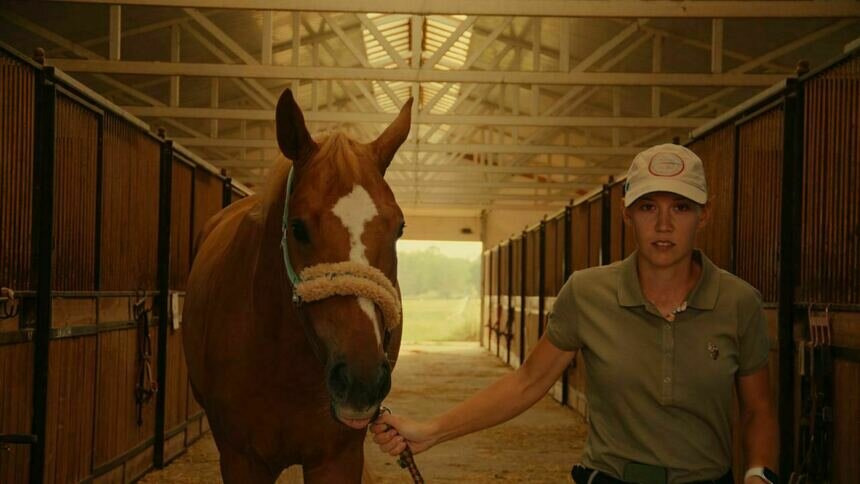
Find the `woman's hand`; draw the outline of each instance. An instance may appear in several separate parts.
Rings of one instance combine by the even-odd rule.
[[[405,417],[384,413],[369,428],[374,435],[373,440],[379,446],[381,451],[396,457],[405,450],[408,444],[411,451],[416,454],[428,449],[438,442],[438,438],[434,436],[432,423],[416,421]]]

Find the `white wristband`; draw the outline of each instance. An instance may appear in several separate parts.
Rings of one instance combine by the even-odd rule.
[[[764,467],[753,467],[749,469],[745,472],[744,480],[754,476],[759,477],[763,481],[769,484],[773,484],[771,480],[766,477],[764,471]]]

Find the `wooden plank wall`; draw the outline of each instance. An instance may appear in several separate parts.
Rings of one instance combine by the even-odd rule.
[[[27,434],[31,432],[32,410],[33,356],[33,343],[0,344],[0,385],[4,390],[0,396],[0,433],[15,434]],[[29,481],[30,445],[9,445],[8,451],[0,451],[0,482],[21,483]]]
[[[520,321],[524,309],[521,304],[522,300],[521,296],[524,289],[521,278],[524,260],[523,253],[523,247],[525,238],[524,235],[514,238],[511,242],[511,251],[512,260],[510,269],[511,271],[511,305],[512,309],[510,317],[507,321],[507,325],[503,329],[505,333],[503,337],[503,345],[504,359],[509,365],[519,361],[519,341],[523,336],[520,332]]]
[[[54,175],[54,214],[53,289],[67,291],[91,291],[95,289],[95,271],[96,207],[99,121],[98,115],[63,95],[59,95],[57,99],[56,120],[56,149]]]
[[[624,253],[624,225],[622,213],[623,205],[623,183],[619,182],[615,182],[609,186],[609,199],[610,247],[609,261],[614,262],[623,259]]]
[[[33,289],[31,262],[32,189],[35,104],[34,89],[35,81],[33,69],[0,52],[0,99],[4,100],[0,108],[0,188],[0,206],[5,207],[0,213],[0,286],[21,290]]]
[[[526,284],[524,288],[525,300],[525,323],[524,332],[521,336],[523,340],[523,357],[527,356],[538,340],[539,313],[538,315],[539,303],[538,299],[541,273],[539,266],[540,262],[540,226],[535,226],[524,234],[526,242],[525,279]],[[517,344],[517,365],[519,365],[519,344]]]
[[[735,126],[730,123],[705,137],[694,141],[688,147],[701,158],[704,166],[708,189],[709,200],[712,207],[712,220],[699,234],[696,245],[707,255],[716,266],[732,271],[732,252],[734,216],[735,158]]]
[[[101,263],[100,290],[122,291],[156,290],[158,219],[160,156],[160,145],[153,139],[116,115],[109,113],[105,115],[102,198]]]
[[[8,287],[18,291],[34,289],[31,245],[35,103],[35,73],[32,68],[0,51],[0,156],[0,206],[5,207],[0,213],[0,287]],[[0,342],[0,415],[0,433],[13,434],[27,434],[31,432],[33,367],[33,343],[16,341],[14,337],[8,342]],[[9,445],[8,450],[0,451],[0,482],[28,482],[30,445]],[[0,336],[17,337],[22,326],[21,318],[0,319]]]
[[[143,295],[146,306],[155,309],[157,291],[160,176],[162,141],[57,79],[55,117],[43,123],[53,125],[55,138],[53,196],[52,290],[51,307],[44,470],[46,482],[127,482],[135,479],[152,466],[155,428],[155,399],[144,405],[140,423],[135,393],[142,365],[137,356],[141,340],[133,321],[132,302]],[[23,302],[19,315],[0,320],[0,396],[0,433],[29,434],[33,417],[34,345],[30,342],[36,315],[32,302],[34,286],[32,243],[34,182],[34,130],[37,123],[35,106],[38,66],[0,48],[0,205],[6,208],[0,212],[0,287],[12,287]],[[182,294],[191,264],[193,239],[224,203],[224,178],[192,164],[174,164],[173,174],[170,289]],[[174,456],[209,427],[200,408],[190,395],[179,329],[171,328],[167,347],[168,383],[160,390],[167,393],[166,426],[174,429],[194,420],[167,451]],[[0,482],[28,482],[30,446],[14,444],[0,452]],[[157,322],[152,312],[146,332],[150,339],[149,371],[152,382],[157,376]],[[230,201],[242,199],[245,193],[235,187],[230,188]]]
[[[169,286],[171,293],[171,322],[168,326],[166,357],[165,417],[164,428],[167,439],[165,446],[165,462],[170,461],[185,450],[187,442],[185,427],[188,417],[189,383],[182,339],[181,317],[187,280],[191,265],[192,247],[192,205],[194,189],[194,167],[184,162],[177,156],[172,161],[170,276]]]
[[[100,115],[61,93],[56,104],[54,195],[54,249],[52,253],[53,276],[52,285],[56,291],[94,291],[96,287],[96,269],[98,141],[100,125]],[[95,378],[95,339],[92,335],[64,339],[55,339],[50,342],[47,402],[44,475],[47,482],[76,482],[90,475],[93,447],[93,417]],[[51,328],[64,328],[96,325],[95,301],[85,298],[53,299],[54,313]]]
[[[800,252],[800,276],[796,294],[797,302],[804,305],[815,303],[836,305],[831,322],[835,358],[833,368],[833,483],[856,482],[860,469],[860,364],[856,355],[860,353],[860,189],[860,141],[857,136],[860,123],[860,57],[856,56],[809,79],[804,85],[804,157],[803,174],[804,184],[801,197]],[[806,318],[801,318],[800,326],[809,327]]]
[[[735,255],[735,273],[760,291],[765,302],[778,303],[778,278],[779,270],[777,257],[780,233],[780,208],[782,204],[781,182],[782,174],[784,110],[780,105],[739,126],[738,143],[737,206],[738,210]]]

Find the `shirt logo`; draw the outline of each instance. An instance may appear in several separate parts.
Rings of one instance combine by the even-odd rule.
[[[712,359],[717,360],[719,356],[719,348],[712,342],[708,342],[707,349],[710,354]]]
[[[654,155],[651,159],[648,167],[649,171],[652,175],[664,177],[673,177],[679,175],[684,171],[685,167],[684,161],[676,154],[667,152],[662,152]]]

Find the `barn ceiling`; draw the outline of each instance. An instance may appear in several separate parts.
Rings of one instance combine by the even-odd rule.
[[[793,73],[799,60],[807,60],[813,68],[841,54],[844,45],[860,36],[860,1],[542,1],[506,0],[410,1],[124,0],[122,6],[99,0],[75,0],[63,2],[1,2],[0,40],[29,55],[39,46],[47,51],[47,64],[57,66],[153,127],[165,127],[169,136],[252,188],[260,188],[277,153],[272,110],[282,89],[293,88],[315,138],[342,129],[358,140],[370,141],[380,133],[410,95],[416,98],[412,132],[386,176],[402,206],[466,212],[488,209],[553,209],[623,173],[633,154],[652,144],[687,138],[689,131]]]

